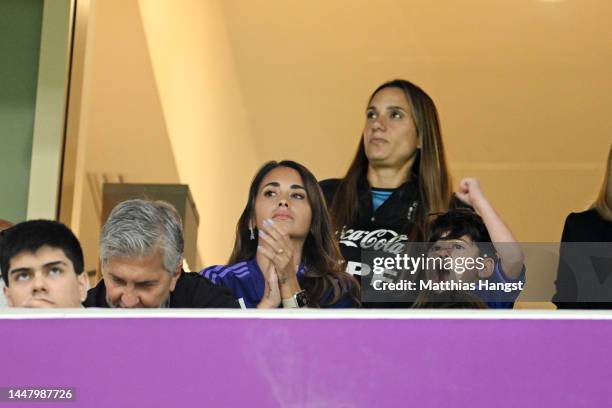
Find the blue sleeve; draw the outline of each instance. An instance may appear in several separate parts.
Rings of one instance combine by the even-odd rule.
[[[231,290],[235,299],[239,300],[242,299],[244,306],[249,308],[256,307],[259,302],[261,297],[258,292],[257,283],[252,280],[245,262],[231,265],[217,265],[206,268],[199,273],[210,281],[215,285],[224,287]],[[263,281],[262,286],[260,290],[263,294]]]
[[[219,284],[223,285],[222,282],[219,282],[219,272],[222,271],[225,266],[226,265],[214,265],[216,266],[211,266],[206,268],[199,272],[200,275],[209,280],[215,285]]]
[[[493,273],[489,279],[490,281],[495,282],[506,282],[510,283],[519,282],[523,282],[523,285],[526,281],[526,266],[523,264],[521,272],[519,276],[515,279],[508,277],[503,270],[500,261],[496,261]]]
[[[520,291],[516,290],[508,293],[499,291],[489,291],[481,292],[480,295],[489,307],[495,309],[513,309],[514,303],[520,294]],[[501,262],[497,261],[495,264],[494,270],[491,276],[488,280],[493,283],[515,283],[522,282],[524,286],[526,279],[526,268],[524,264],[521,273],[517,279],[512,279],[508,277],[502,269]]]

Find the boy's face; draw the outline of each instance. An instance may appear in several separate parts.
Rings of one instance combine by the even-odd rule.
[[[54,308],[67,308],[80,307],[86,295],[87,283],[86,273],[76,274],[72,263],[61,249],[48,246],[43,246],[35,252],[23,251],[11,258],[8,273],[8,287],[3,288],[9,307]]]
[[[449,281],[476,282],[480,279],[485,279],[489,277],[493,271],[494,261],[490,258],[485,258],[481,256],[479,247],[467,235],[454,239],[445,239],[446,233],[442,238],[431,245],[428,254],[428,258],[439,258],[441,262],[442,268],[438,262],[435,267],[428,269],[428,277],[435,281]]]

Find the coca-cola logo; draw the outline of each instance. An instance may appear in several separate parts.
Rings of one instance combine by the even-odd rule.
[[[345,246],[359,248],[367,250],[380,251],[395,254],[400,254],[405,252],[408,235],[401,234],[389,229],[379,229],[371,231],[365,230],[346,229],[342,233],[339,240],[340,244]]]

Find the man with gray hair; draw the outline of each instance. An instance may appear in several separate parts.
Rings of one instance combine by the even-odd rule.
[[[97,286],[89,290],[87,298],[84,303],[84,307],[141,308],[235,308],[239,306],[229,290],[214,285],[196,273],[187,273],[182,270],[184,244],[180,217],[172,205],[164,202],[136,199],[122,202],[113,209],[103,228],[99,247],[102,279]]]

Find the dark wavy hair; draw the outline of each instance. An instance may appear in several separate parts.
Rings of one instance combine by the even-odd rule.
[[[356,304],[360,305],[360,288],[355,278],[344,271],[344,264],[339,248],[332,231],[331,224],[324,197],[315,177],[306,167],[293,161],[284,160],[279,162],[273,161],[268,162],[261,167],[251,182],[247,203],[237,223],[234,247],[228,263],[232,264],[253,259],[256,255],[258,243],[258,234],[254,234],[256,239],[250,239],[250,225],[255,218],[255,202],[262,181],[269,172],[279,167],[284,167],[296,170],[302,178],[312,213],[311,225],[302,252],[302,262],[305,267],[305,272],[302,285],[308,294],[310,308],[336,303],[343,295],[348,294]]]
[[[419,87],[404,79],[395,79],[381,85],[373,92],[368,101],[367,107],[379,91],[388,88],[397,88],[403,92],[411,109],[411,113],[418,135],[421,139],[421,148],[416,156],[413,168],[409,170],[418,180],[420,208],[417,210],[416,231],[422,231],[421,236],[426,230],[428,212],[443,212],[448,210],[453,196],[452,189],[452,182],[447,168],[438,113],[433,100]],[[358,188],[360,180],[367,176],[369,162],[365,153],[364,137],[362,133],[356,154],[345,176],[341,181],[330,207],[330,211],[335,228],[339,231],[343,226],[352,224],[356,221],[358,214]],[[411,174],[406,174],[406,180],[410,179]]]
[[[440,240],[446,240],[459,239],[464,236],[469,237],[478,247],[481,255],[497,260],[498,258],[488,231],[481,216],[477,214],[474,210],[466,208],[452,209],[445,213],[439,215],[431,222],[428,240],[429,243],[434,243]]]

